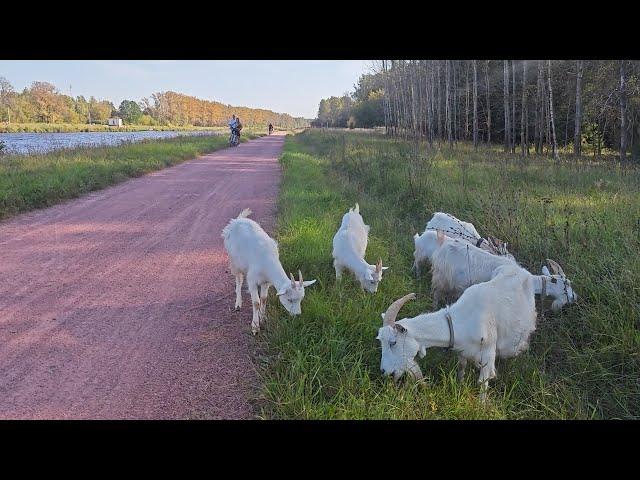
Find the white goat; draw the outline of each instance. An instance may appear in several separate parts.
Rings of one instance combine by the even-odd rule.
[[[513,255],[508,252],[507,248],[507,244],[496,238],[490,236],[485,239],[478,233],[473,224],[461,220],[450,214],[442,212],[436,212],[426,225],[426,230],[442,230],[447,237],[461,239],[495,255],[505,256],[514,259]]]
[[[507,257],[494,255],[460,240],[450,241],[438,230],[436,236],[438,245],[431,257],[432,275],[431,287],[433,294],[434,307],[438,305],[442,299],[451,296],[455,299],[470,286],[476,284],[490,280],[496,268],[507,265],[517,265],[516,261]],[[536,294],[540,294],[544,297],[549,296],[554,299],[551,307],[555,312],[567,304],[575,302],[578,298],[572,287],[571,282],[566,276],[559,265],[552,260],[546,259],[554,273],[549,272],[546,266],[542,268],[542,275],[531,275]]]
[[[416,234],[414,236],[414,261],[413,268],[418,276],[420,272],[420,264],[425,261],[431,262],[431,259],[434,253],[441,245],[438,239],[437,231],[435,230],[426,229],[424,233],[420,235]],[[442,242],[447,242],[454,241],[454,239],[447,236],[442,237]]]
[[[334,266],[337,280],[341,279],[343,270],[347,269],[354,274],[364,289],[371,293],[375,293],[382,278],[382,272],[389,267],[383,267],[381,258],[375,265],[370,265],[364,259],[370,227],[365,225],[362,217],[359,212],[359,206],[357,202],[343,217],[341,225],[333,239],[333,250]]]
[[[536,327],[536,314],[533,282],[531,276],[516,265],[512,264],[499,267],[491,280],[469,287],[455,304],[437,311],[395,321],[399,310],[409,300],[415,298],[415,294],[409,294],[394,302],[382,316],[384,325],[379,329],[377,337],[382,347],[381,374],[392,375],[396,381],[406,372],[418,379],[422,379],[422,373],[415,359],[417,353],[423,358],[428,347],[449,347],[458,354],[458,379],[462,380],[467,361],[470,360],[481,369],[478,382],[481,386],[480,399],[485,402],[489,379],[496,377],[495,362],[496,357],[507,358],[515,356],[528,348],[529,338]]]
[[[252,213],[250,209],[244,209],[236,219],[232,219],[223,229],[222,234],[224,245],[229,257],[230,268],[236,279],[236,297],[235,308],[239,309],[242,305],[241,289],[245,278],[252,299],[253,315],[251,327],[253,335],[258,332],[264,315],[269,289],[271,285],[275,286],[279,300],[288,312],[293,315],[301,314],[301,301],[305,293],[303,288],[315,284],[316,280],[304,281],[300,271],[297,283],[292,274],[288,278],[279,260],[279,254],[277,244],[260,226],[256,221],[246,218]],[[260,293],[258,296],[258,286],[260,286]]]

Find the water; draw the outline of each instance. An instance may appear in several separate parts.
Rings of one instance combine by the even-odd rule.
[[[79,147],[116,146],[126,142],[134,142],[146,139],[160,139],[180,136],[221,135],[225,133],[221,131],[140,131],[136,132],[82,132],[60,133],[0,133],[0,141],[4,142],[5,146],[4,152],[20,154],[37,153],[44,153],[59,149]]]

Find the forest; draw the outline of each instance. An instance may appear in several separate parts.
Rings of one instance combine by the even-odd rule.
[[[430,142],[448,142],[450,146],[462,141],[478,143],[502,143],[505,152],[527,155],[531,154],[617,156],[621,159],[640,160],[640,62],[625,60],[385,60],[375,62],[371,73],[363,74],[350,94],[321,100],[317,116],[311,126],[353,128],[386,127],[388,135],[405,138],[417,138]]]
[[[106,123],[108,117],[117,116],[122,118],[125,124],[148,125],[162,125],[212,127],[226,125],[227,120],[234,112],[246,126],[258,125],[263,126],[270,122],[279,127],[288,128],[298,128],[308,126],[308,121],[303,118],[295,118],[287,114],[274,112],[269,110],[238,107],[201,99],[171,91],[154,93],[138,102],[131,100],[124,100],[117,109],[109,100],[99,100],[91,96],[88,100],[83,96],[74,97],[61,93],[53,84],[46,82],[33,82],[31,86],[18,93],[6,78],[0,76],[0,122],[10,123],[57,123],[80,124]]]

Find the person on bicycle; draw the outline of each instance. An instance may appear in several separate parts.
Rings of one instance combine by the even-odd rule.
[[[239,118],[237,118],[234,113],[231,120],[227,123],[231,131],[231,138],[230,142],[238,144],[239,140],[240,133],[238,129],[239,122]]]
[[[273,130],[273,126],[270,122],[268,126],[269,135],[271,135]]]

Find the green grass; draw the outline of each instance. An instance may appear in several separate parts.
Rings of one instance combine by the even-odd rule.
[[[140,131],[208,131],[213,131],[226,130],[226,127],[208,127],[186,126],[158,125],[124,125],[121,127],[111,127],[107,125],[99,124],[80,124],[58,123],[0,123],[0,133],[19,133],[23,132],[42,133],[77,132]]]
[[[557,162],[547,159],[527,160],[483,150],[476,152],[464,144],[454,151],[438,150],[374,134],[309,131],[287,139],[281,161],[284,175],[280,193],[278,238],[282,263],[287,271],[301,269],[306,279],[317,278],[317,284],[307,289],[300,317],[289,317],[275,299],[270,302],[269,319],[258,344],[261,377],[260,416],[264,418],[415,419],[541,419],[640,418],[640,205],[638,169],[614,164]],[[411,274],[413,234],[421,231],[434,211],[446,211],[473,223],[483,234],[492,234],[510,243],[510,249],[524,266],[538,273],[545,258],[557,259],[573,282],[581,301],[554,315],[547,310],[532,337],[530,350],[514,359],[497,361],[498,378],[490,384],[489,404],[484,408],[478,401],[477,370],[469,368],[463,384],[455,382],[455,355],[440,349],[430,349],[419,363],[427,379],[423,385],[406,379],[397,386],[379,374],[380,348],[375,336],[381,323],[380,315],[392,301],[409,292],[418,292],[418,299],[402,308],[401,317],[432,310],[428,274],[417,280]],[[344,275],[341,287],[337,287],[331,257],[332,239],[344,213],[357,201],[371,232],[366,258],[371,264],[380,256],[388,269],[376,295],[364,294],[351,275]]]
[[[0,219],[36,208],[46,207],[74,197],[115,184],[124,180],[180,163],[201,154],[228,147],[228,136],[187,136],[158,140],[150,140],[126,144],[115,147],[81,148],[61,150],[43,154],[21,155],[0,155]],[[255,133],[248,132],[242,136],[242,141],[257,137]]]

